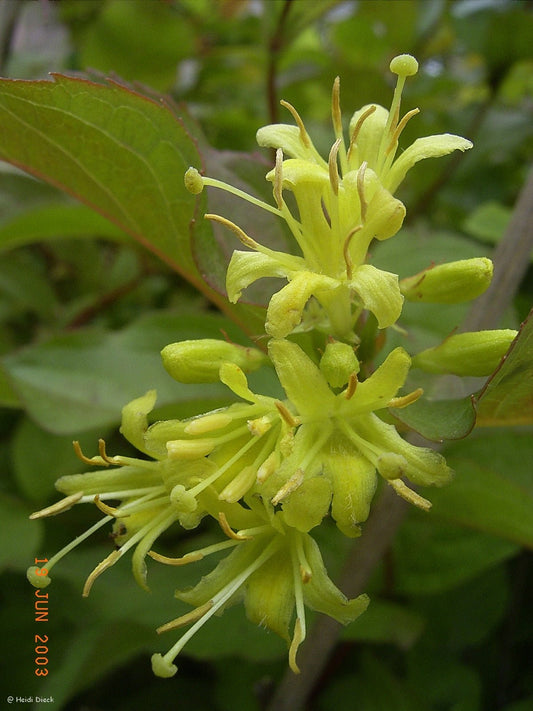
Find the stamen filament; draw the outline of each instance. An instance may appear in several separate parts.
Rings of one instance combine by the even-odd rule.
[[[270,558],[275,554],[280,545],[280,541],[274,539],[260,556],[243,571],[238,577],[223,588],[212,600],[212,606],[204,614],[173,646],[163,657],[165,664],[170,665],[178,655],[185,645],[196,633],[234,594],[244,583],[252,573],[259,568]]]
[[[148,555],[157,561],[167,565],[178,566],[184,565],[198,561],[211,554],[228,548],[235,547],[240,542],[237,540],[224,540],[224,541],[187,553],[181,557],[175,558],[169,557],[159,554],[154,551],[149,551]]]

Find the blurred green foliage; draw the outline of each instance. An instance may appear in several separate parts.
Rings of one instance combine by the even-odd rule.
[[[0,481],[3,695],[54,695],[56,709],[257,711],[285,670],[284,643],[247,623],[242,609],[231,610],[192,640],[174,680],[153,679],[146,654],[161,645],[153,629],[180,612],[171,592],[198,579],[202,564],[176,572],[150,566],[151,596],[134,587],[125,561],[99,580],[87,601],[79,597],[85,575],[110,547],[104,533],[68,557],[49,592],[49,622],[40,626],[33,619],[34,592],[23,575],[34,556],[47,557],[95,520],[90,508],[42,522],[28,522],[26,514],[55,500],[54,479],[79,467],[69,447],[73,437],[91,454],[98,436],[106,436],[109,451],[125,449],[116,431],[123,403],[157,385],[162,413],[181,417],[226,403],[226,393],[217,386],[182,389],[166,377],[157,353],[166,342],[230,332],[233,338],[246,343],[246,335],[210,304],[211,289],[196,290],[153,250],[157,234],[159,254],[175,250],[182,271],[207,268],[215,285],[211,236],[200,228],[190,253],[188,224],[193,202],[163,216],[133,197],[150,249],[129,240],[119,219],[112,224],[65,194],[6,164],[0,164],[0,451],[3,475]],[[269,122],[290,120],[278,102],[283,97],[297,107],[318,147],[327,151],[332,141],[329,118],[332,81],[339,74],[345,118],[368,101],[388,104],[392,87],[387,65],[394,55],[408,51],[419,59],[422,71],[406,86],[404,105],[422,111],[405,129],[405,145],[417,136],[448,131],[473,139],[475,150],[412,170],[400,196],[407,205],[409,223],[402,237],[376,255],[376,261],[409,274],[435,260],[489,254],[502,236],[533,157],[533,6],[528,0],[86,0],[7,0],[0,9],[0,73],[7,78],[41,79],[50,71],[127,82],[145,96],[168,95],[168,111],[184,117],[184,134],[192,132],[212,176],[228,170],[259,191],[269,156],[251,162],[256,128]],[[430,495],[435,507],[429,516],[412,511],[370,586],[374,606],[344,633],[337,655],[317,687],[313,709],[360,709],[364,711],[523,711],[533,707],[533,618],[529,601],[533,577],[531,431],[531,427],[475,430],[469,439],[447,444],[446,454],[457,473],[454,485]],[[462,306],[423,315],[415,303],[406,311],[404,324],[419,348],[434,344],[463,320]],[[526,317],[532,301],[533,272],[530,268],[501,327],[515,327]],[[189,155],[169,162],[162,156],[166,195],[180,189]],[[45,631],[50,639],[49,676],[34,675],[34,635]],[[323,543],[331,570],[339,569],[346,551],[325,529]],[[189,543],[168,534],[168,551],[188,550]],[[133,178],[119,201],[127,207],[135,187]],[[286,239],[267,224],[258,226],[273,240]],[[240,323],[253,324],[254,312],[242,309]],[[209,542],[214,532],[207,528],[193,534]],[[171,218],[181,244],[172,244]],[[270,387],[267,373],[255,388]],[[145,133],[139,150],[151,150]]]

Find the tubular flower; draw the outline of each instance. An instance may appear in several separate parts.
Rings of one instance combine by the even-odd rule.
[[[200,559],[225,548],[233,548],[232,552],[224,559],[192,589],[176,592],[177,598],[194,606],[194,610],[160,627],[158,633],[172,630],[194,622],[187,632],[164,655],[155,654],[151,657],[154,674],[163,677],[171,677],[178,671],[173,661],[189,640],[213,615],[242,600],[248,617],[251,621],[274,631],[289,643],[289,665],[297,673],[296,652],[306,635],[305,606],[329,615],[345,625],[357,618],[367,608],[368,600],[366,594],[349,601],[328,577],[318,546],[309,535],[287,527],[281,513],[273,513],[272,507],[252,497],[247,513],[256,517],[256,526],[234,532],[231,528],[225,528],[230,539],[176,559],[150,553],[156,560],[172,565],[180,565]],[[289,630],[293,617],[295,621],[291,639]],[[232,516],[228,516],[228,523],[232,521]]]
[[[366,520],[380,473],[403,498],[428,509],[429,503],[406,486],[401,479],[404,475],[417,485],[442,484],[449,480],[451,473],[442,456],[428,449],[416,447],[403,440],[392,425],[387,424],[375,413],[389,406],[403,407],[417,399],[421,390],[399,398],[396,393],[404,385],[410,366],[410,358],[402,348],[396,348],[370,377],[359,383],[357,377],[358,366],[354,353],[345,353],[346,344],[337,344],[344,351],[336,361],[350,364],[352,372],[345,371],[344,382],[339,386],[339,368],[334,370],[334,386],[345,388],[340,392],[333,391],[324,373],[330,372],[331,354],[326,355],[326,367],[321,369],[294,343],[284,340],[270,340],[269,354],[287,398],[283,401],[253,393],[249,388],[244,373],[235,363],[224,363],[220,370],[220,379],[248,404],[237,403],[222,410],[189,420],[157,423],[147,429],[144,445],[157,456],[167,455],[170,460],[194,461],[212,471],[186,489],[180,489],[182,500],[191,502],[212,487],[218,492],[218,500],[231,504],[255,494],[282,510],[286,524],[304,533],[318,524],[330,510],[340,529],[350,537],[360,534],[359,524]],[[217,516],[212,504],[204,503],[212,515]]]
[[[401,312],[403,300],[397,276],[365,263],[370,242],[374,239],[385,240],[397,233],[403,222],[406,207],[392,195],[411,166],[424,158],[441,156],[457,149],[464,151],[472,146],[471,141],[448,134],[419,138],[395,160],[399,137],[407,122],[419,109],[414,109],[400,119],[400,100],[406,77],[416,73],[418,65],[412,56],[402,55],[391,61],[391,70],[399,76],[390,111],[376,105],[367,106],[354,114],[350,123],[350,139],[347,146],[343,136],[338,79],[334,83],[332,99],[332,116],[335,138],[327,160],[323,159],[314,146],[299,115],[289,103],[281,102],[294,116],[296,126],[278,124],[260,128],[257,135],[259,145],[276,149],[276,166],[266,177],[273,183],[274,207],[220,181],[201,176],[193,167],[186,172],[185,183],[191,192],[198,193],[207,185],[227,190],[280,217],[286,222],[300,249],[301,255],[290,255],[270,249],[254,240],[232,222],[218,215],[208,214],[207,218],[222,223],[234,232],[245,246],[254,251],[235,251],[228,267],[226,286],[229,300],[236,303],[246,287],[262,277],[285,277],[289,283],[272,297],[267,313],[266,332],[275,338],[283,338],[301,324],[307,302],[313,296],[326,314],[328,332],[340,340],[354,341],[353,328],[363,308],[373,313],[381,329],[395,324]],[[292,214],[283,196],[287,190],[293,194],[298,208],[298,218]]]
[[[51,581],[48,573],[65,555],[99,529],[114,520],[112,537],[117,547],[88,576],[82,594],[87,597],[96,578],[105,570],[113,565],[128,551],[133,548],[132,566],[134,577],[141,587],[147,590],[145,558],[154,541],[170,526],[177,521],[186,526],[190,519],[190,511],[174,501],[172,493],[177,481],[188,483],[190,477],[199,474],[165,459],[158,461],[107,455],[104,441],[100,439],[100,455],[90,458],[85,457],[76,442],[74,446],[79,457],[87,464],[105,467],[95,471],[61,477],[56,483],[56,488],[66,496],[63,500],[31,515],[33,519],[56,515],[79,503],[93,502],[105,516],[57,553],[47,563],[45,569],[33,567],[28,569],[27,577],[35,587],[46,587]],[[131,443],[144,451],[142,443],[144,431],[147,427],[146,416],[155,403],[156,391],[151,391],[144,396],[133,401],[123,409],[122,432]],[[106,501],[119,501],[119,506],[111,506]],[[201,520],[196,515],[195,524]]]

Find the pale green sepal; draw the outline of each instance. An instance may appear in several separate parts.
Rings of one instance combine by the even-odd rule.
[[[390,401],[404,384],[411,366],[411,359],[408,353],[401,347],[396,347],[374,373],[364,381],[358,383],[354,396],[343,404],[342,411],[351,414],[378,410],[386,407]]]
[[[401,313],[404,298],[401,294],[397,275],[392,273],[381,270],[369,264],[364,264],[357,268],[350,282],[350,287],[356,291],[364,307],[375,315],[380,329],[387,328],[396,322]]]
[[[502,329],[456,334],[449,337],[438,346],[425,350],[413,357],[412,364],[428,372],[439,374],[451,373],[460,376],[487,376],[496,370],[501,360],[506,353],[517,335],[517,331],[510,329]]]
[[[330,180],[327,165],[319,165],[297,158],[291,158],[284,161],[282,167],[282,184],[283,188],[294,192],[297,188],[305,185],[314,184],[321,188],[325,189],[329,188]],[[275,170],[271,170],[266,176],[267,180],[274,182],[276,175]]]
[[[155,404],[157,398],[157,394],[155,390],[150,390],[143,396],[132,401],[122,408],[122,419],[120,429],[121,434],[138,450],[147,453],[145,446],[144,436],[148,426],[147,414],[151,412]]]
[[[319,413],[324,416],[333,405],[335,396],[329,387],[325,378],[318,368],[297,344],[286,340],[271,340],[268,347],[270,356],[273,362],[281,384],[291,402],[302,416],[311,416]]]
[[[178,519],[177,515],[169,514],[168,518],[163,521],[162,525],[156,526],[143,537],[136,547],[132,557],[132,570],[134,578],[141,588],[149,592],[150,590],[147,584],[147,569],[145,559],[153,544],[159,537],[172,523]],[[152,510],[150,513],[155,520],[155,515]],[[126,526],[128,519],[125,520]],[[161,509],[164,511],[165,507]]]
[[[312,295],[318,295],[324,291],[329,291],[338,287],[338,282],[326,276],[306,271],[301,271],[296,273],[293,279],[283,288],[272,296],[267,312],[267,319],[265,325],[265,329],[268,334],[277,339],[283,338],[290,334],[301,321],[304,308]]]
[[[220,366],[227,361],[237,364],[244,372],[251,372],[257,370],[266,360],[264,353],[258,349],[239,345],[222,340],[205,338],[207,339],[187,340],[167,345],[161,352],[164,367],[171,376],[180,383],[195,383],[218,382]]]
[[[284,546],[266,564],[254,572],[248,580],[245,601],[245,606],[247,617],[251,622],[271,630],[287,641],[290,641],[289,627],[291,620],[295,603],[294,594],[294,585],[290,553]]]
[[[465,151],[473,147],[473,143],[466,139],[456,135],[450,134],[441,134],[419,138],[401,154],[393,164],[383,182],[385,187],[393,194],[400,183],[401,183],[409,169],[421,160],[429,158],[444,156],[456,150]]]
[[[493,271],[493,265],[490,259],[484,258],[473,258],[471,259],[461,260],[431,267],[413,276],[405,278],[400,281],[400,288],[402,293],[407,300],[416,302],[450,304],[468,301],[476,298],[486,290],[491,282]]]
[[[293,528],[305,533],[321,523],[328,511],[332,494],[331,484],[327,478],[322,476],[316,476],[305,480],[287,499],[283,501],[282,508],[285,522]]]
[[[310,608],[327,615],[345,625],[353,621],[365,611],[369,603],[369,599],[365,594],[350,600],[333,584],[327,573],[318,545],[308,534],[301,534],[305,556],[312,572],[311,579],[303,585],[304,601]]]
[[[272,148],[276,149],[281,148],[284,154],[288,156],[314,162],[323,166],[328,166],[309,140],[309,145],[307,146],[302,142],[300,129],[296,126],[285,124],[272,124],[260,128],[256,134],[256,139],[259,146]]]
[[[279,261],[269,255],[258,252],[253,252],[237,250],[233,252],[228,268],[226,276],[226,289],[229,301],[235,304],[241,297],[243,290],[256,281],[265,277],[277,277],[279,278],[287,276],[287,270],[281,266]],[[296,268],[301,268],[301,265],[295,265]],[[306,264],[301,260],[304,266]]]

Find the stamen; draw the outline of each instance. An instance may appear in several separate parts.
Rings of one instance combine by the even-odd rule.
[[[205,214],[204,218],[222,224],[231,230],[237,236],[241,243],[250,248],[256,250],[260,249],[260,245],[250,237],[237,225],[224,217],[214,214]]]
[[[424,391],[422,388],[418,388],[410,393],[404,396],[395,397],[390,400],[387,407],[396,408],[403,408],[415,402],[420,398]]]
[[[347,387],[344,393],[346,400],[350,400],[353,396],[355,394],[358,383],[357,373],[353,372],[355,373],[350,374]]]
[[[416,492],[411,489],[404,483],[402,479],[393,479],[388,481],[398,495],[405,500],[410,503],[425,511],[429,511],[432,505],[430,501],[421,496]]]
[[[275,506],[301,486],[304,479],[304,472],[302,469],[298,469],[296,473],[290,477],[283,487],[281,487],[271,500],[271,504]]]
[[[156,631],[159,634],[187,625],[200,619],[213,607],[213,601],[211,600],[204,604],[170,622],[167,623],[157,628]]]
[[[79,441],[73,441],[73,446],[75,454],[82,462],[95,466],[99,465],[107,466],[110,464],[99,457],[90,458],[83,454]]]
[[[106,447],[105,440],[99,438],[98,442],[100,455],[104,462],[112,465],[116,465],[121,463],[119,458],[115,457],[109,457],[106,452]]]
[[[350,144],[348,151],[348,159],[351,155],[351,153],[356,144],[360,130],[364,122],[371,114],[375,112],[377,107],[374,105],[372,105],[360,116],[355,126],[351,137]]]
[[[186,644],[194,635],[235,593],[239,589],[255,570],[259,568],[271,557],[275,554],[280,544],[278,540],[273,540],[260,556],[243,571],[237,578],[233,580],[218,593],[214,597],[212,601],[212,605],[204,614],[173,646],[164,656],[159,654],[152,655],[152,664],[154,671],[160,675],[167,676],[171,676],[176,672],[176,668],[172,664],[173,661]]]
[[[109,554],[104,560],[100,562],[90,574],[86,580],[82,593],[82,597],[87,597],[97,577],[98,577],[107,569],[116,563],[120,558],[122,554],[121,549],[118,549]]]
[[[284,100],[280,100],[280,104],[289,110],[293,117],[300,131],[300,138],[304,146],[308,148],[312,145],[308,134],[306,130],[303,122],[300,116],[294,107],[288,102]]]
[[[186,565],[190,563],[196,562],[211,554],[237,545],[239,541],[231,540],[224,540],[224,541],[205,547],[196,551],[190,552],[181,557],[175,558],[164,556],[152,550],[148,552],[148,555],[155,560],[166,565],[177,566]]]
[[[244,535],[243,534],[234,532],[230,527],[224,512],[219,512],[218,516],[218,520],[221,527],[224,533],[230,538],[237,541],[242,541],[247,540],[252,538],[252,536]]]
[[[344,243],[343,250],[343,255],[346,266],[346,273],[349,280],[352,278],[353,272],[353,263],[349,251],[349,247],[352,239],[354,235],[358,232],[363,229],[363,225],[359,225],[351,229]]]
[[[29,517],[32,520],[56,515],[57,514],[68,510],[83,498],[83,492],[78,492],[80,493],[73,494],[64,498],[58,502],[38,511],[32,513]]]
[[[304,552],[301,538],[299,536],[296,543],[296,551],[299,563],[299,570],[301,579],[304,584],[308,583],[312,577],[312,571]]]
[[[301,624],[299,618],[296,619],[293,636],[289,650],[289,665],[291,669],[295,674],[299,674],[300,670],[296,662],[296,654],[298,649],[304,638]]]
[[[276,151],[275,170],[273,188],[273,193],[277,206],[280,211],[283,209],[284,205],[282,194],[283,172],[283,151],[279,147]]]
[[[390,143],[385,152],[387,156],[397,145],[399,137],[405,126],[410,119],[421,111],[417,108],[416,108],[406,113],[400,122],[396,127],[392,136]]]
[[[281,401],[276,401],[275,405],[281,416],[290,427],[295,427],[300,426],[301,422],[299,418],[295,418]]]
[[[96,495],[93,500],[93,502],[97,507],[101,511],[105,514],[112,517],[117,517],[118,509],[110,506],[100,501],[99,495]],[[120,517],[123,518],[132,514],[126,514]]]
[[[330,184],[331,184],[333,191],[336,196],[338,195],[339,183],[339,176],[337,164],[337,156],[342,139],[343,138],[338,138],[333,145],[330,151],[328,160]]]
[[[361,214],[361,218],[363,223],[366,221],[367,203],[365,196],[364,183],[365,174],[367,166],[367,162],[365,160],[361,165],[357,173],[357,189],[360,202]]]
[[[337,137],[342,133],[342,115],[340,105],[340,79],[338,75],[334,80],[332,92],[332,121],[334,130]]]

